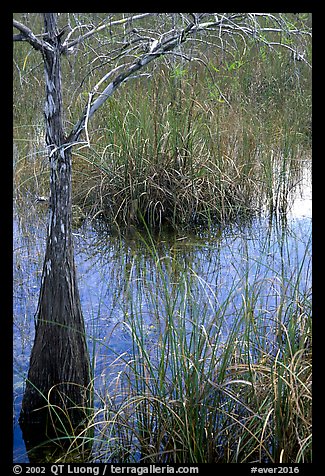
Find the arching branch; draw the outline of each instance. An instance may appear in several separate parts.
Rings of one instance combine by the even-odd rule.
[[[111,28],[113,26],[126,24],[129,22],[137,20],[153,15],[153,13],[144,13],[142,14],[136,15],[125,18],[118,20],[106,22],[103,24],[94,28],[75,39],[71,40],[70,39],[75,30],[79,28],[79,27],[74,28],[68,35],[65,41],[62,45],[64,49],[68,50],[72,48],[76,45],[83,42],[86,39],[92,36],[102,30],[107,28]]]
[[[23,24],[19,22],[14,19],[13,22],[13,26],[20,31],[20,34],[14,34],[13,37],[13,41],[26,41],[32,45],[34,49],[38,50],[47,49],[51,49],[51,46],[46,42],[42,39],[39,38],[32,32],[33,31]],[[44,38],[44,35],[41,36]]]

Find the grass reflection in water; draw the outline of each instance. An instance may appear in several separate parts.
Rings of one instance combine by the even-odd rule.
[[[152,237],[147,231],[123,239],[95,229],[85,223],[75,234],[79,284],[95,378],[95,413],[90,425],[76,440],[77,445],[90,438],[93,446],[92,458],[97,461],[126,462],[246,462],[261,461],[274,462],[309,461],[311,438],[311,278],[310,219],[306,218],[285,225],[258,220],[245,227],[219,230],[209,237],[167,236]],[[25,268],[15,298],[16,351],[15,369],[21,368],[16,388],[18,404],[21,390],[21,377],[26,370],[33,325],[30,311],[35,304],[31,291],[40,279],[32,260],[24,258],[23,243],[15,255]],[[21,291],[28,296],[25,312],[19,305]],[[37,254],[35,240],[33,253]]]

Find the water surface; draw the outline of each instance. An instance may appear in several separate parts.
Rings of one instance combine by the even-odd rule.
[[[259,217],[243,225],[217,229],[210,236],[202,235],[192,236],[188,234],[150,238],[146,232],[141,235],[132,234],[123,238],[102,230],[88,220],[74,233],[75,253],[80,294],[91,358],[95,365],[95,384],[98,395],[105,391],[107,380],[114,379],[119,367],[116,363],[117,355],[128,355],[132,349],[132,338],[127,322],[130,318],[142,319],[146,339],[154,344],[159,332],[163,332],[164,316],[169,312],[166,294],[173,303],[173,312],[181,312],[189,327],[194,318],[207,322],[224,308],[225,324],[222,329],[225,340],[234,318],[240,310],[248,288],[257,292],[260,324],[266,327],[270,325],[269,318],[287,293],[289,300],[293,290],[302,295],[311,293],[311,192],[310,177],[307,177],[292,195],[290,208],[286,218],[270,219],[266,217]],[[14,462],[29,462],[18,423],[20,407],[34,334],[34,316],[37,305],[46,235],[46,211],[41,211],[42,204],[29,203],[29,207],[15,208],[14,221]],[[187,286],[189,299],[186,304],[178,297],[179,286]]]

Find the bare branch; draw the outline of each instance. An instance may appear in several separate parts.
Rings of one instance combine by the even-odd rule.
[[[65,49],[69,49],[82,42],[86,39],[92,36],[96,33],[104,29],[117,25],[121,25],[126,24],[131,21],[137,20],[154,14],[150,13],[144,13],[141,14],[122,19],[110,22],[107,22],[99,26],[94,28],[86,33],[85,33],[74,40],[69,41],[72,34],[76,29],[81,27],[77,27],[70,32],[62,46]]]
[[[14,34],[13,37],[13,41],[26,41],[27,39],[25,35],[21,33],[19,34]]]
[[[156,40],[149,50],[149,52],[143,55],[129,66],[125,71],[121,73],[112,81],[108,85],[99,95],[99,96],[92,104],[90,108],[88,104],[81,118],[73,129],[66,142],[75,142],[84,129],[87,122],[102,104],[113,94],[116,89],[132,75],[155,59],[178,46],[180,43],[185,41],[186,35],[194,26],[193,22],[179,32],[174,32],[174,34],[161,41]],[[102,78],[97,86],[104,81]],[[111,76],[108,73],[106,77]]]
[[[245,38],[250,38],[271,48],[275,46],[283,47],[297,53],[295,49],[282,41],[281,36],[277,42],[273,34],[272,40],[266,36],[270,33],[275,34],[297,35],[305,33],[290,24],[285,18],[275,16],[271,14],[249,14],[245,13],[201,14],[179,14],[181,28],[178,27],[174,17],[172,30],[164,31],[145,29],[132,29],[130,38],[124,38],[116,49],[110,51],[108,63],[113,66],[109,72],[105,72],[92,91],[91,104],[89,99],[80,120],[76,123],[66,142],[76,142],[85,128],[88,121],[98,109],[114,92],[119,86],[129,79],[140,76],[139,71],[157,58],[171,54],[189,61],[201,59],[183,51],[178,51],[179,46],[188,40],[220,48],[237,48],[236,36],[242,39],[241,43],[246,51],[247,45]],[[105,23],[66,45],[70,47],[98,31],[111,25],[125,24],[129,21],[151,15],[143,14],[109,23]],[[268,26],[262,26],[259,19],[261,15],[269,20]],[[212,32],[202,41],[201,32]],[[300,53],[295,56],[309,64]],[[134,58],[126,64],[125,58]],[[125,59],[123,64],[113,63]],[[227,36],[232,40],[233,44],[229,43]],[[104,86],[100,93],[99,86]],[[221,96],[229,104],[220,92]]]
[[[30,43],[33,47],[34,49],[38,50],[47,49],[51,49],[51,46],[47,43],[38,38],[28,27],[21,23],[15,20],[13,20],[13,26],[19,30],[20,34],[13,35],[13,41],[26,41]]]

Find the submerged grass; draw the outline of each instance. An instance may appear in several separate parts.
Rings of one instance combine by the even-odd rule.
[[[130,243],[120,243],[127,249],[108,253],[111,261],[113,255],[119,256],[120,265],[113,268],[114,275],[121,287],[116,296],[111,277],[107,285],[117,304],[112,306],[112,318],[118,310],[121,315],[109,332],[101,336],[97,321],[106,309],[104,290],[100,289],[98,308],[92,308],[93,317],[89,329],[95,378],[94,410],[85,428],[74,434],[68,426],[55,442],[55,453],[44,448],[47,461],[75,461],[185,463],[214,462],[244,462],[287,463],[311,461],[311,329],[310,244],[308,240],[302,256],[286,242],[285,230],[279,230],[278,241],[261,230],[262,244],[253,242],[250,232],[231,234],[227,243],[216,236],[210,243],[197,241],[203,256],[192,253],[187,241],[176,237],[173,246],[163,240],[159,246],[144,224],[146,232],[138,237],[142,242],[142,248],[132,252]],[[123,339],[128,343],[122,347],[115,344]],[[65,409],[53,409],[63,415]],[[199,264],[201,259],[204,263],[204,269]],[[274,234],[275,227],[268,230]]]
[[[125,267],[123,299],[124,318],[111,333],[111,337],[98,343],[98,352],[102,355],[111,355],[102,369],[96,389],[96,411],[87,429],[75,439],[74,445],[83,444],[86,438],[93,444],[92,461],[134,463],[198,463],[207,462],[278,463],[311,462],[311,312],[309,288],[308,246],[301,262],[292,263],[292,280],[287,275],[288,270],[275,270],[271,263],[266,267],[243,246],[238,252],[245,253],[244,268],[226,284],[224,276],[216,277],[216,282],[206,281],[192,266],[186,267],[178,255],[171,252],[161,253],[150,236],[145,239],[145,248],[155,266],[155,273],[147,273],[141,262],[135,259]],[[128,335],[131,345],[123,352],[117,352],[111,342],[116,332]],[[215,269],[215,262],[211,261],[207,276]],[[93,438],[86,435],[90,428],[93,432]]]

